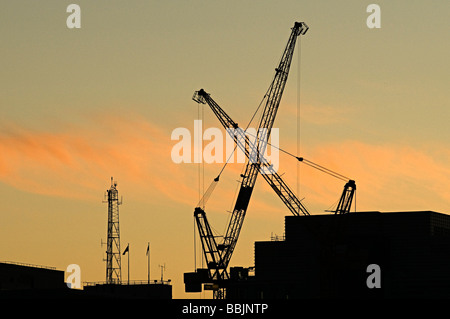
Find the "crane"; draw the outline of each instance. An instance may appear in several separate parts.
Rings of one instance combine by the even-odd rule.
[[[259,147],[250,141],[248,136],[242,128],[235,122],[231,118],[211,97],[208,93],[202,89],[194,93],[193,99],[199,103],[208,104],[221,123],[239,147],[245,154],[248,159],[250,159],[254,153],[261,152],[260,147]],[[310,213],[297,197],[291,189],[261,154],[259,154],[259,163],[253,164],[254,166],[259,165],[264,167],[264,172],[261,174],[267,182],[291,212],[292,214],[297,216],[302,215],[310,215]],[[266,139],[265,141],[261,141],[261,143],[269,144]],[[245,146],[250,144],[250,150]]]
[[[194,214],[208,268],[208,280],[217,284],[218,288],[214,290],[214,298],[220,299],[225,297],[225,290],[224,281],[229,278],[227,268],[237,242],[257,177],[263,164],[260,160],[252,161],[248,160],[245,171],[241,176],[240,188],[222,244],[218,244],[212,231],[205,212],[201,206],[195,207]],[[266,102],[264,110],[259,123],[259,129],[263,128],[265,133],[263,137],[259,136],[262,130],[258,130],[256,139],[257,153],[262,153],[270,134],[278,109],[288,76],[297,37],[306,33],[308,26],[303,22],[295,22],[289,39],[277,68],[273,79],[265,96]],[[276,173],[273,178],[265,178],[269,183],[295,212],[298,215],[300,211],[305,214],[309,214],[294,194]],[[193,98],[199,102],[209,102],[218,106],[205,91],[201,89]],[[212,110],[220,112],[223,124],[231,128],[239,127],[218,107]],[[246,141],[241,137],[240,142]]]
[[[257,151],[254,144],[251,143],[247,134],[239,126],[211,97],[211,96],[202,89],[194,93],[193,99],[199,103],[208,104],[226,130],[234,140],[236,144],[245,154],[248,159],[251,160],[251,153]],[[196,211],[197,224],[200,231],[203,245],[205,254],[213,252],[212,257],[214,263],[208,265],[209,270],[221,268],[216,266],[221,265],[222,274],[227,276],[226,267],[228,261],[227,255],[221,256],[221,252],[225,247],[217,244],[208,224],[204,210],[197,206]],[[304,207],[295,195],[283,181],[281,177],[261,155],[259,165],[267,167],[268,171],[261,174],[294,215],[299,216],[299,210],[305,215],[309,215],[308,211]],[[280,149],[284,152],[294,157],[299,161],[318,170],[341,180],[348,180],[345,185],[341,196],[335,210],[331,211],[336,215],[343,215],[349,213],[356,190],[356,182],[353,180],[304,158],[296,156],[284,150]],[[337,218],[328,231],[327,237],[323,243],[326,250],[332,255],[341,224],[341,218]],[[313,225],[308,224],[309,230],[317,235],[316,230]],[[210,189],[205,195],[205,197],[209,196]],[[218,177],[215,177],[214,182],[218,182]],[[245,146],[250,145],[249,150]],[[277,179],[280,183],[274,183]],[[217,260],[220,264],[215,264]],[[221,280],[225,279],[224,275]],[[216,249],[210,249],[216,247]]]
[[[254,143],[250,142],[248,136],[245,132],[211,97],[204,89],[194,92],[193,100],[199,103],[208,104],[211,109],[223,126],[234,140],[236,144],[245,154],[247,158],[251,159],[251,154],[258,151],[255,147]],[[280,175],[276,172],[263,156],[259,157],[261,165],[265,167],[265,171],[262,175],[266,181],[280,198],[287,207],[295,216],[303,215],[310,215],[306,208],[283,180]],[[336,214],[344,214],[349,213],[356,189],[356,182],[343,175],[333,171],[327,168],[302,157],[296,156],[284,150],[279,149],[284,152],[309,166],[341,180],[347,181],[339,201],[336,208],[333,212]],[[252,150],[247,149],[246,145],[254,146]],[[265,144],[270,144],[266,140]]]
[[[296,38],[308,30],[307,24],[297,22],[294,27],[273,80],[265,96],[266,102],[265,108],[259,124],[259,128],[265,128],[266,136],[259,136],[260,129],[256,137],[256,143],[250,143],[244,130],[213,100],[209,94],[202,89],[194,93],[193,100],[202,104],[208,104],[223,126],[231,135],[235,142],[241,149],[249,160],[242,178],[240,190],[223,241],[218,243],[213,233],[204,210],[204,204],[211,193],[214,186],[218,181],[219,175],[214,181],[194,211],[194,215],[207,265],[207,276],[203,276],[203,282],[214,282],[214,298],[224,298],[226,281],[229,277],[227,268],[238,239],[252,192],[256,181],[256,177],[260,173],[292,213],[297,216],[302,215],[309,215],[308,211],[289,187],[261,154],[268,143],[267,141],[270,134],[288,75]],[[354,180],[348,180],[334,214],[345,214],[349,212],[356,187]],[[346,179],[346,177],[303,158],[291,154],[282,150],[294,157],[299,161],[340,179]],[[247,149],[246,145],[250,146],[251,150]]]

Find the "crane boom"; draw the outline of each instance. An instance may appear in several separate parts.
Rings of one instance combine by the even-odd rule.
[[[269,137],[278,109],[288,76],[297,37],[301,34],[305,34],[308,28],[303,22],[296,22],[293,28],[287,44],[279,64],[275,70],[276,72],[273,80],[266,94],[267,99],[260,121],[257,132],[256,141],[256,153],[260,154],[264,152],[265,142]],[[256,162],[248,161],[245,171],[241,176],[242,179],[240,188],[227,230],[225,235],[223,244],[219,246],[223,252],[223,260],[226,266],[228,265],[239,236],[254,186],[261,166],[259,155]],[[262,141],[260,136],[262,128],[266,130]]]
[[[255,147],[255,143],[252,143],[245,132],[217,103],[208,93],[202,89],[194,93],[193,99],[199,103],[204,103],[208,104],[223,126],[234,140],[238,147],[243,151],[247,158],[250,158],[252,152],[256,152]],[[265,172],[262,176],[280,198],[290,211],[294,215],[298,216],[302,214],[305,215],[310,215],[307,209],[281,177],[270,165],[263,156],[260,156],[260,165],[265,167]],[[250,144],[250,149],[245,146]]]
[[[214,113],[240,149],[244,152],[247,158],[250,158],[250,153],[255,152],[254,147],[243,129],[218,105],[216,101],[211,98],[209,94],[202,89],[194,93],[193,99],[199,103],[208,104]],[[297,216],[301,213],[304,215],[309,215],[308,211],[297,197],[291,190],[281,177],[271,166],[264,157],[260,156],[260,165],[265,166],[266,172],[263,176],[266,181],[272,188],[291,212]],[[337,207],[333,212],[336,214],[344,214],[349,213],[355,193],[356,187],[355,181],[350,179],[345,185]],[[301,157],[296,157],[297,160],[343,181],[346,177]],[[245,147],[250,144],[251,151]]]

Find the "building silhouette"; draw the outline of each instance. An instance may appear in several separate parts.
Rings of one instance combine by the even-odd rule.
[[[4,262],[0,262],[0,291],[13,290],[24,290],[37,289],[41,290],[48,289],[58,289],[66,287],[64,280],[64,271],[59,271],[52,267],[34,265],[22,263]]]
[[[400,212],[381,213],[375,212],[360,212],[342,215],[285,216],[285,237],[281,240],[255,242],[255,276],[248,276],[245,267],[236,273],[227,290],[227,298],[232,299],[241,298],[263,299],[334,298],[450,298],[450,216],[432,211]],[[372,287],[371,280],[375,274],[370,265],[379,266],[378,276],[380,288]]]
[[[65,281],[65,272],[52,267],[41,266],[21,263],[7,262],[0,262],[0,299],[98,299],[145,299],[158,300],[163,299],[167,300],[172,299],[172,287],[169,281],[133,281],[128,284],[86,283],[82,289],[72,289],[68,287]]]
[[[85,291],[88,296],[94,296],[108,298],[138,299],[172,299],[172,287],[169,281],[158,281],[154,281],[149,283],[145,281],[131,281],[130,283],[124,284],[92,283],[84,286],[83,290]]]

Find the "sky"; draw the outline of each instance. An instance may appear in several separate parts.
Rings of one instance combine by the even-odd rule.
[[[192,101],[192,94],[203,87],[241,127],[247,124],[268,88],[295,21],[303,21],[311,28],[298,40],[288,80],[274,125],[280,132],[280,147],[355,180],[357,187],[355,211],[403,211],[430,210],[448,214],[450,210],[450,139],[449,42],[448,1],[251,1],[121,1],[113,0],[35,1],[0,1],[0,111],[0,193],[1,199],[0,260],[51,266],[64,271],[69,264],[80,264],[82,282],[105,281],[106,266],[104,262],[108,206],[102,200],[113,176],[124,202],[120,207],[121,246],[130,245],[130,265],[122,259],[122,279],[126,280],[129,266],[131,280],[147,280],[147,243],[151,249],[151,279],[161,279],[160,265],[165,265],[164,280],[171,279],[174,298],[209,298],[208,294],[184,294],[183,275],[202,263],[200,248],[194,227],[193,211],[202,194],[223,167],[222,163],[174,163],[170,152],[177,142],[170,138],[176,128],[194,129],[194,121],[201,119],[204,127],[222,128],[210,110]],[[284,217],[290,213],[260,176],[254,190],[239,241],[231,262],[231,266],[254,266],[254,241],[270,240],[272,234],[283,235]],[[313,214],[322,214],[338,200],[345,183],[301,164],[291,157],[281,155],[279,172]],[[244,164],[228,164],[206,207],[209,221],[218,232],[223,234]],[[81,8],[81,28],[68,29],[66,9],[73,2]],[[368,28],[366,7],[373,2],[380,6],[381,28]]]

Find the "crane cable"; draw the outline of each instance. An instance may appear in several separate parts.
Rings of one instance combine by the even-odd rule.
[[[314,168],[330,175],[341,180],[346,181],[347,181],[351,179],[341,174],[331,170],[323,166],[306,159],[303,157],[297,156],[290,152],[285,150],[282,148],[272,144],[270,142],[266,142],[266,144],[271,146],[288,155],[295,158],[298,161],[304,163],[304,164]],[[254,137],[256,137],[255,136],[248,132],[246,133],[250,135]]]
[[[218,175],[211,183],[207,190],[199,201],[197,207],[204,207],[212,192],[213,192],[222,173],[229,162],[229,161],[234,154],[238,145],[236,143],[233,150],[228,158],[224,164]],[[272,81],[260,102],[257,108],[253,114],[244,131],[245,132],[247,132],[247,130],[254,119],[254,118],[258,112],[263,102],[267,97],[273,86],[274,82]],[[281,60],[283,56],[284,52],[281,57],[280,60]],[[300,59],[300,53],[299,54],[299,61]],[[196,103],[200,104],[199,102]],[[261,116],[262,118],[262,113]],[[268,144],[267,142],[266,145]],[[300,48],[299,51],[300,52]]]
[[[277,146],[273,145],[267,141],[266,144],[276,148],[282,152],[297,159],[298,161],[336,178],[345,181],[351,180],[349,178],[339,173],[333,171],[318,164],[308,160],[303,157],[297,156]],[[204,207],[215,188],[225,168],[234,154],[238,145],[236,143],[231,153],[219,172],[216,178],[215,177],[197,205],[199,207]],[[300,153],[300,114],[300,75],[301,47],[299,41],[298,50],[298,69],[297,104],[297,154]],[[267,98],[268,94],[272,87],[273,82],[267,90],[254,113],[253,114],[244,131],[246,134],[253,135],[247,131],[259,110],[264,100]],[[297,166],[297,193],[299,193],[299,186],[298,182],[299,178],[299,166]],[[257,136],[254,136],[257,140]]]
[[[299,37],[298,42],[298,52],[297,73],[297,154],[300,154],[300,74],[301,76],[300,70],[301,62],[300,64],[301,58],[301,44],[300,46],[301,37]],[[300,189],[299,185],[300,173],[299,163],[298,162],[296,166],[297,170],[297,194],[300,194]]]
[[[231,152],[216,178],[214,178],[210,185],[204,194],[200,199],[197,205],[197,207],[204,207],[209,198],[214,190],[219,180],[222,173],[232,157],[233,157],[235,152],[238,145],[237,146],[237,142],[234,147],[232,152]],[[263,102],[267,96],[267,92],[269,91],[270,87],[269,88],[263,97],[254,113],[253,114],[251,118],[244,131],[245,132],[247,132],[247,130],[254,119],[260,108]]]
[[[304,163],[306,165],[316,169],[327,174],[343,181],[347,181],[351,179],[341,174],[331,170],[323,166],[302,157],[295,155],[290,152],[285,150],[280,147],[274,145],[267,141],[266,144],[271,146],[288,155],[297,159],[297,161]],[[200,200],[197,206],[200,207],[204,207],[207,201],[211,195],[214,190],[221,175],[228,163],[231,157],[234,153],[237,147],[237,143],[234,147],[233,151],[230,155],[226,162],[223,166],[218,175],[212,182]],[[255,136],[248,132],[247,133],[247,129],[254,117],[253,115],[252,119],[248,125],[245,132],[250,135]],[[261,106],[261,102],[258,108]]]

